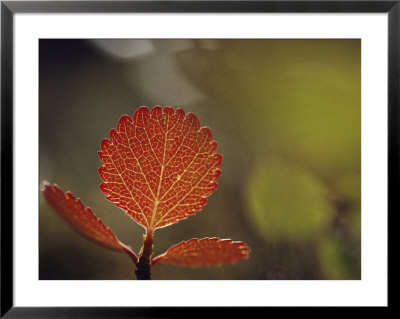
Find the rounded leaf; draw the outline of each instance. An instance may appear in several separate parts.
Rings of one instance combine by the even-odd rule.
[[[146,107],[140,107],[134,114],[132,118],[126,115],[122,116],[119,121],[116,129],[110,130],[110,137],[101,141],[101,149],[98,153],[103,165],[98,171],[103,181],[100,187],[107,199],[123,210],[134,220],[148,230],[164,227],[186,218],[202,208],[207,203],[207,198],[217,187],[216,180],[221,173],[219,169],[223,157],[215,152],[218,144],[213,140],[211,130],[206,127],[201,127],[198,118],[192,113],[185,114],[184,110],[167,107],[154,106],[151,111]]]

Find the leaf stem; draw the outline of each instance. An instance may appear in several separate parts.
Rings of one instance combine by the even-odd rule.
[[[153,239],[154,231],[151,229],[147,229],[146,233],[143,237],[144,241],[143,246],[140,251],[139,257],[139,261],[137,264],[137,269],[135,272],[136,275],[138,280],[150,280],[151,278],[151,266],[150,264],[153,252]]]

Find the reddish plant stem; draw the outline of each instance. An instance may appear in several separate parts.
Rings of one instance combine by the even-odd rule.
[[[137,269],[135,272],[136,275],[138,280],[150,280],[151,278],[151,266],[150,264],[153,252],[153,230],[148,229],[146,233],[143,237],[144,239],[144,243],[139,255],[139,261],[137,264]]]

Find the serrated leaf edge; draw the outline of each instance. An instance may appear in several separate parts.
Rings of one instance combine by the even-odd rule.
[[[242,241],[234,241],[231,239],[221,239],[217,237],[206,237],[202,238],[192,238],[186,241],[182,241],[170,247],[163,253],[152,259],[150,265],[152,266],[159,262],[163,262],[162,261],[167,254],[168,254],[169,250],[177,246],[185,244],[189,244],[195,241],[199,242],[207,240],[211,241],[228,242],[231,244],[240,244],[242,245],[238,248],[242,248],[243,256],[243,257],[237,260],[229,262],[228,263],[234,264],[240,260],[243,259],[247,259],[251,250],[250,247],[248,247],[246,243]],[[225,263],[220,263],[219,265],[223,264],[227,264]],[[192,266],[195,267],[199,267],[197,266]]]
[[[105,225],[101,219],[94,214],[90,207],[87,207],[84,205],[79,197],[75,197],[70,191],[63,192],[60,187],[56,184],[51,184],[47,181],[43,181],[40,186],[40,190],[43,194],[47,187],[53,192],[59,192],[63,194],[66,199],[70,200],[74,200],[76,204],[82,208],[85,212],[87,217],[96,219],[96,223],[98,224],[100,228],[104,228],[108,232],[111,234],[121,248],[119,251],[122,251],[126,253],[131,257],[136,265],[138,261],[138,258],[134,251],[131,248],[120,241],[108,226]],[[86,238],[100,246],[110,249],[118,251],[118,250],[104,245],[82,232],[65,219],[63,216],[52,207],[53,211],[55,211],[57,215],[75,231],[80,235]],[[45,199],[47,197],[44,195]]]

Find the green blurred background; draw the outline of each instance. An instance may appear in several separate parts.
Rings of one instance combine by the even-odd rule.
[[[153,279],[244,279],[265,280],[357,279],[361,279],[361,40],[59,40],[41,39],[39,43],[40,117],[40,180],[56,183],[65,191],[69,190],[109,226],[120,240],[138,252],[141,246],[144,229],[105,199],[99,188],[101,181],[98,175],[100,142],[117,123],[122,114],[132,115],[139,106],[170,105],[198,115],[202,125],[210,127],[223,155],[222,174],[218,181],[219,187],[202,211],[177,224],[155,231],[154,256],[180,241],[211,236],[245,241],[252,249],[249,259],[233,265],[195,269],[157,264],[152,270]],[[135,279],[133,263],[127,255],[105,249],[80,236],[52,212],[40,196],[39,279]]]

